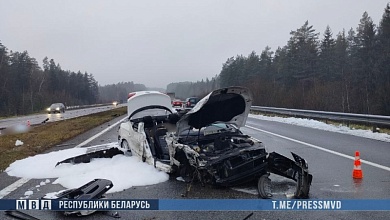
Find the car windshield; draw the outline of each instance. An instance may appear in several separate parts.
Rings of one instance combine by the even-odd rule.
[[[56,108],[60,107],[60,104],[59,104],[55,103],[57,104],[53,104],[49,107],[52,108]]]

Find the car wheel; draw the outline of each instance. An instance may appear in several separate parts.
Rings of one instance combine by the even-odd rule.
[[[309,179],[308,175],[303,174],[299,173],[298,175],[297,184],[297,188],[294,196],[296,197],[294,198],[300,199],[304,198],[308,198],[309,193],[310,189]]]
[[[126,150],[127,154],[127,155],[131,156],[132,154],[131,150],[127,141],[125,140],[124,139],[121,143],[121,147]]]
[[[269,178],[270,173],[266,173],[266,174],[261,175],[258,181],[257,187],[258,191],[260,197],[264,199],[268,199],[268,198],[272,197],[271,190],[271,181]]]

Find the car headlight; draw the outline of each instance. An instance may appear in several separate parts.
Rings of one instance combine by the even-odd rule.
[[[61,109],[57,107],[56,110],[60,110]]]
[[[48,108],[47,107],[47,111],[50,111],[52,109]]]

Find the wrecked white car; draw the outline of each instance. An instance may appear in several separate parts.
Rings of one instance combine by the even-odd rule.
[[[245,125],[252,102],[252,97],[248,89],[241,87],[230,87],[213,91],[197,103],[195,107],[186,113],[173,112],[169,96],[158,92],[136,92],[128,100],[128,119],[120,125],[118,133],[118,140],[121,147],[131,154],[165,172],[178,175],[189,183],[196,180],[203,184],[209,183],[214,185],[231,186],[253,181],[257,181],[260,196],[264,198],[271,196],[268,190],[270,180],[268,176],[270,172],[297,181],[297,188],[295,194],[296,198],[307,198],[313,176],[308,171],[308,165],[304,159],[293,153],[294,161],[275,152],[267,153],[262,143],[241,132],[239,128]]]
[[[190,183],[196,181],[202,184],[209,184],[223,186],[231,186],[251,182],[256,183],[260,197],[267,198],[271,197],[269,173],[273,173],[296,181],[297,185],[294,198],[308,198],[312,177],[308,170],[308,163],[298,155],[291,153],[294,160],[288,158],[275,152],[267,153],[263,143],[241,132],[239,128],[245,125],[252,102],[252,96],[248,89],[241,87],[230,87],[213,91],[197,103],[195,107],[187,112],[176,112],[172,109],[170,97],[164,93],[149,91],[137,92],[129,94],[128,103],[128,118],[120,126],[118,132],[118,140],[120,148],[113,147],[109,148],[95,148],[86,154],[64,160],[56,164],[89,162],[93,158],[105,158],[120,154],[132,155],[164,172],[176,175],[183,180]]]

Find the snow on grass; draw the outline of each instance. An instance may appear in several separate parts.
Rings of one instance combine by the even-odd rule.
[[[41,154],[16,161],[9,166],[6,170],[8,175],[17,177],[41,179],[46,178],[58,178],[52,184],[59,184],[67,188],[77,188],[94,179],[101,178],[111,180],[114,186],[109,192],[111,193],[120,191],[135,186],[151,185],[169,180],[168,174],[159,171],[152,166],[140,161],[135,157],[131,157],[123,155],[117,155],[112,158],[103,158],[93,159],[90,163],[72,164],[63,163],[55,167],[58,162],[71,157],[77,156],[86,152],[86,148],[72,148],[70,149],[62,150],[45,154]],[[47,180],[39,185],[43,185],[51,181]],[[115,142],[110,145],[117,145]]]
[[[383,133],[375,133],[369,130],[356,129],[352,129],[346,126],[341,125],[335,126],[337,125],[328,124],[316,120],[310,119],[305,119],[289,117],[290,118],[275,117],[271,117],[267,116],[250,114],[249,117],[260,119],[262,120],[273,121],[290,124],[300,126],[313,128],[323,130],[334,132],[342,133],[362,137],[383,141],[390,142],[390,135]]]

